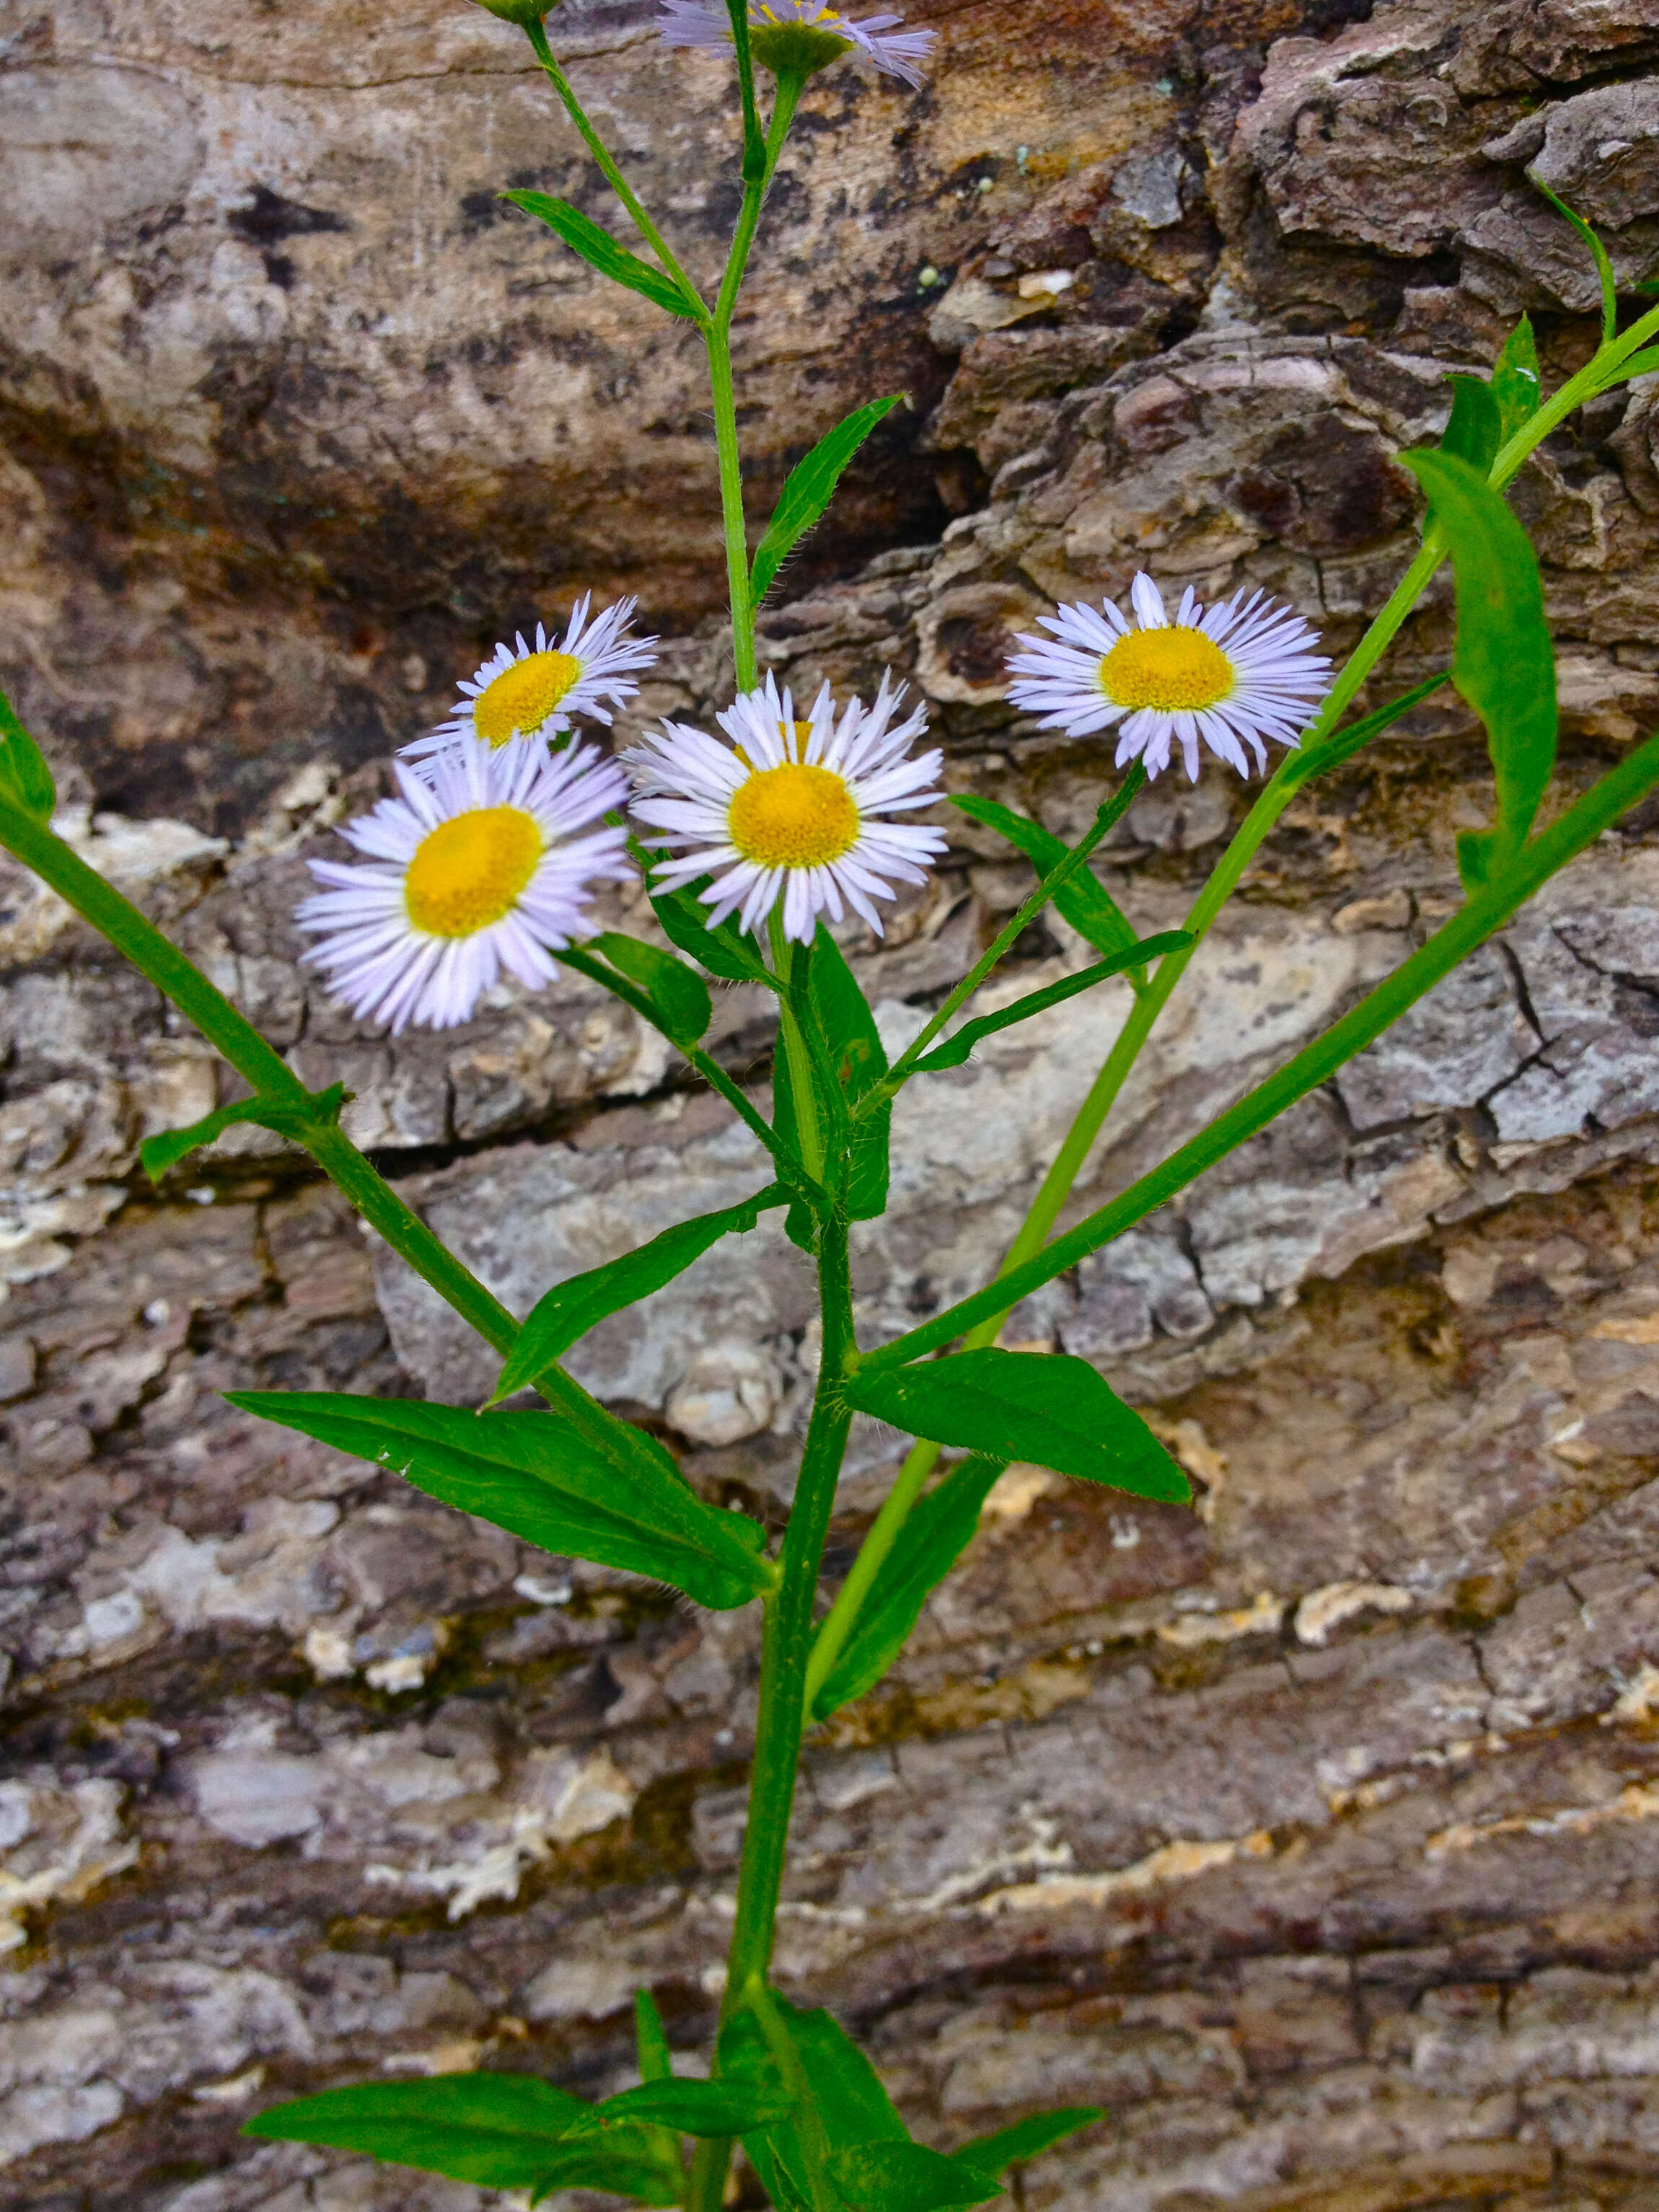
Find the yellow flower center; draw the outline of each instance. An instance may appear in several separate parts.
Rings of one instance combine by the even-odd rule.
[[[531,654],[503,671],[474,699],[473,720],[477,735],[497,748],[517,733],[534,734],[582,674],[582,664],[576,657],[550,650]]]
[[[1223,651],[1200,631],[1188,627],[1173,626],[1135,631],[1121,638],[1101,660],[1097,677],[1101,689],[1114,704],[1127,708],[1151,708],[1162,711],[1205,709],[1230,696],[1235,685],[1234,668]]]
[[[845,854],[856,842],[860,830],[860,813],[842,776],[820,767],[793,762],[750,775],[732,799],[727,823],[732,841],[744,858],[769,868],[807,868],[832,862]]]
[[[439,825],[422,840],[410,863],[405,879],[404,901],[410,922],[418,931],[447,939],[466,938],[500,921],[513,909],[534,872],[545,848],[543,831],[532,816],[518,807],[499,806],[469,811]]]
[[[750,8],[750,21],[757,19],[767,24],[781,27],[787,27],[838,23],[842,19],[837,10],[828,5],[822,5],[811,12],[781,15],[764,0],[759,0],[759,3]]]

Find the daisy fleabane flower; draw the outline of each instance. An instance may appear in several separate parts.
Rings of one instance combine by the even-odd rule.
[[[892,878],[919,884],[946,842],[941,831],[879,819],[935,803],[942,756],[938,750],[908,758],[908,747],[927,729],[924,707],[896,721],[904,690],[884,676],[871,707],[854,698],[838,715],[826,683],[805,720],[797,720],[792,696],[771,677],[717,717],[729,746],[690,726],[671,722],[622,757],[635,783],[634,814],[664,835],[653,842],[681,850],[652,872],[659,887],[672,890],[708,875],[714,878],[701,895],[715,925],[737,910],[743,928],[753,933],[780,908],[784,937],[810,943],[821,915],[837,921],[848,906],[880,936],[883,927],[873,901],[895,897]]]
[[[885,12],[855,20],[818,0],[750,0],[748,14],[754,58],[778,75],[798,68],[805,74],[857,48],[881,71],[917,88],[937,35],[933,30],[903,32],[900,15]],[[663,0],[659,27],[665,46],[714,49],[732,44],[732,21],[723,0]]]
[[[1132,622],[1109,599],[1099,609],[1073,602],[1040,621],[1054,641],[1022,634],[1017,642],[1029,649],[1009,659],[1011,703],[1042,715],[1042,726],[1079,737],[1118,725],[1117,766],[1139,757],[1150,778],[1169,765],[1173,746],[1180,744],[1189,780],[1198,780],[1200,743],[1244,776],[1251,771],[1245,747],[1253,749],[1258,769],[1266,766],[1265,738],[1294,748],[1329,686],[1329,660],[1310,651],[1318,634],[1281,602],[1241,592],[1206,612],[1188,587],[1171,623],[1156,582],[1143,571],[1131,586]]]
[[[465,1021],[505,967],[531,988],[548,983],[558,971],[550,951],[589,933],[585,904],[594,883],[629,879],[624,830],[589,827],[625,799],[626,778],[591,746],[570,746],[550,757],[540,741],[519,739],[497,748],[466,737],[416,771],[393,763],[398,792],[339,830],[369,864],[309,863],[321,890],[296,908],[298,926],[319,938],[305,958],[325,971],[335,994],[356,1014],[401,1033],[410,1023],[440,1030]]]
[[[573,714],[585,714],[609,726],[612,719],[606,706],[622,706],[637,694],[634,674],[653,665],[655,638],[633,638],[627,629],[637,602],[625,597],[589,621],[590,593],[576,604],[562,641],[552,642],[543,623],[537,623],[533,646],[519,632],[514,647],[502,643],[470,680],[460,684],[461,701],[450,720],[401,750],[405,759],[424,759],[441,753],[459,738],[479,738],[496,747],[516,737],[554,738],[570,727]]]

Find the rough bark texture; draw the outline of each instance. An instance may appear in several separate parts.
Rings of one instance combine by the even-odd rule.
[[[781,1945],[784,1984],[856,2027],[922,2136],[945,2145],[1060,2099],[1104,2102],[1109,2119],[1027,2172],[1025,2203],[1108,2212],[1655,2205],[1659,2129],[1659,837],[1640,819],[1602,843],[1391,1037],[1173,1208],[1019,1313],[1011,1336],[1094,1358],[1160,1425],[1199,1484],[1192,1514],[1014,1469],[890,1683],[813,1740]],[[652,1985],[689,2067],[708,2053],[753,1713],[756,1626],[520,1547],[337,1455],[249,1425],[218,1394],[247,1383],[477,1397],[490,1364],[276,1142],[243,1131],[151,1193],[134,1148],[223,1096],[210,1055],[58,907],[10,875],[0,921],[0,1236],[9,1778],[0,1783],[0,2149],[10,2200],[46,2212],[483,2212],[484,2193],[236,2136],[261,2100],[363,2074],[531,2065],[592,2094],[628,2081],[630,1990]],[[702,709],[721,692],[712,472],[692,344],[491,197],[530,184],[605,210],[512,31],[458,3],[5,0],[0,6],[0,246],[6,258],[0,661],[59,769],[83,848],[166,922],[316,1081],[347,1080],[355,1132],[510,1302],[761,1179],[753,1146],[622,1012],[583,986],[498,995],[465,1030],[389,1042],[343,1021],[297,967],[289,915],[304,864],[496,635],[593,586],[635,589],[669,644],[643,708]],[[1659,12],[1654,0],[933,1],[939,65],[915,100],[846,70],[816,88],[770,216],[741,345],[756,516],[805,442],[878,388],[912,392],[766,623],[766,658],[799,683],[911,674],[933,702],[952,777],[1075,830],[1111,777],[1106,748],[1040,738],[1000,697],[1007,635],[1055,597],[1121,589],[1138,564],[1210,593],[1253,581],[1285,593],[1345,648],[1410,552],[1415,494],[1393,456],[1444,422],[1447,368],[1482,365],[1526,307],[1555,379],[1585,357],[1595,289],[1573,237],[1522,181],[1527,164],[1604,227],[1627,280],[1659,255]],[[1454,702],[1427,711],[1293,809],[1141,1064],[1088,1183],[1118,1188],[1382,975],[1456,896],[1450,842],[1488,805],[1479,741]],[[1103,988],[905,1097],[890,1220],[858,1240],[861,1325],[874,1333],[972,1289],[995,1258],[1124,1010]],[[609,1400],[660,1428],[708,1494],[780,1514],[814,1353],[804,1263],[769,1225],[587,1343],[580,1370]],[[1646,389],[1599,404],[1521,480],[1560,636],[1567,787],[1617,754],[1659,708],[1659,422]],[[557,20],[578,84],[702,275],[734,201],[727,70],[659,47],[644,0],[568,0]],[[948,867],[855,962],[891,1036],[904,1036],[1029,880],[960,818]],[[1173,925],[1243,801],[1222,775],[1145,796],[1106,855],[1113,888],[1148,930]],[[856,1436],[831,1565],[843,1565],[899,1449],[873,1425]],[[765,1010],[731,992],[716,1036],[732,1067],[764,1080]],[[1405,636],[1391,684],[1444,661],[1443,592]],[[1079,962],[1060,924],[1021,944],[1018,988]]]

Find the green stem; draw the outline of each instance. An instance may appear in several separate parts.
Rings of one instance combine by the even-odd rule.
[[[1080,868],[1131,804],[1146,781],[1144,765],[1137,760],[1114,799],[1098,810],[1094,823],[1076,847],[1042,879],[970,970],[953,989],[883,1081],[860,1106],[860,1114],[870,1111],[902,1086],[918,1061],[950,1019],[982,983],[1024,932]]]
[[[1522,902],[1659,782],[1659,736],[1654,736],[1602,778],[1555,823],[1531,841],[1503,878],[1473,898],[1398,969],[1286,1065],[1121,1195],[987,1288],[866,1357],[864,1364],[873,1370],[907,1364],[996,1316],[1139,1221],[1316,1088],[1377,1037],[1511,916]]]
[[[822,1187],[825,1160],[823,1133],[817,1110],[813,1059],[795,1008],[793,982],[797,949],[783,938],[781,915],[775,907],[768,923],[775,970],[785,988],[779,1004],[780,1037],[787,1059],[801,1160],[812,1181]]]
[[[46,825],[0,803],[0,842],[76,909],[187,1017],[260,1099],[295,1112],[295,1136],[320,1169],[389,1246],[498,1352],[507,1353],[520,1331],[514,1316],[404,1202],[333,1121],[308,1117],[313,1097],[267,1041],[154,925]],[[592,1400],[559,1370],[537,1386],[577,1424],[598,1434],[606,1419]]]
[[[745,182],[743,203],[712,320],[704,330],[709,367],[732,615],[736,685],[740,693],[755,689],[758,681],[754,619],[730,342],[732,322],[761,212],[805,80],[780,77],[765,143],[763,173]]]
[[[538,20],[524,27],[537,58],[598,166],[641,233],[691,307],[699,324],[706,327],[709,315],[707,305],[629,185],[586,114],[549,45],[543,23]]]
[[[727,2008],[743,2002],[750,1987],[764,1984],[770,1965],[804,1717],[799,1691],[807,1661],[822,1554],[851,1418],[843,1391],[854,1358],[846,1225],[838,1217],[826,1224],[821,1239],[820,1295],[823,1333],[823,1359],[797,1486],[780,1561],[781,1586],[766,1607],[756,1746],[728,1967]]]

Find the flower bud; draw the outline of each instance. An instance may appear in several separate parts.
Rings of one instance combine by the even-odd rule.
[[[526,28],[541,21],[558,3],[558,0],[476,0],[476,3],[483,7],[498,18]]]

